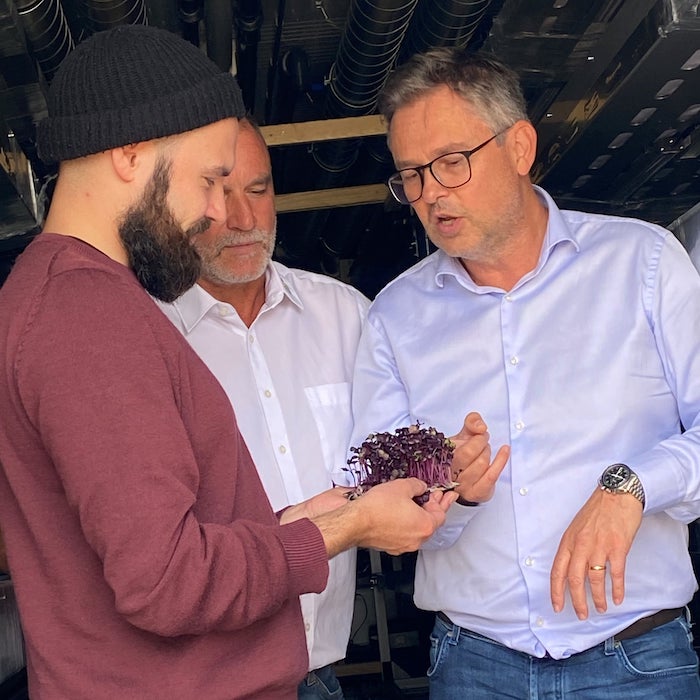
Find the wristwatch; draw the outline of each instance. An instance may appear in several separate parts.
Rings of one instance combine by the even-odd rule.
[[[611,493],[630,493],[644,505],[645,503],[645,495],[643,487],[637,475],[626,465],[621,463],[617,463],[607,467],[603,472],[599,480],[599,485],[602,490]]]

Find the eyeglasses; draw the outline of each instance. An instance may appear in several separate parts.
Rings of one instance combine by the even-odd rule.
[[[424,184],[424,173],[427,168],[436,181],[444,187],[451,189],[463,186],[471,179],[472,174],[470,162],[470,157],[483,148],[508,129],[504,129],[472,149],[444,154],[425,164],[414,168],[406,168],[398,171],[388,179],[388,186],[395,199],[402,204],[410,204],[417,201],[421,197]]]

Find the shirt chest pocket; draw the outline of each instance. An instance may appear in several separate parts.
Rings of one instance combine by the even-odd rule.
[[[349,442],[353,425],[351,409],[351,384],[347,382],[337,383],[306,387],[304,392],[318,431],[325,466],[335,483],[340,484],[348,483],[347,473],[341,471],[346,465]]]

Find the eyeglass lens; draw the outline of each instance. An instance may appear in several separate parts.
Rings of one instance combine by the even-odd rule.
[[[449,188],[457,188],[467,183],[471,177],[470,159],[464,153],[456,152],[443,155],[419,169],[405,169],[397,173],[390,179],[389,184],[393,193],[399,201],[408,204],[415,202],[420,198],[424,184],[425,170],[429,169],[432,175],[440,185]]]

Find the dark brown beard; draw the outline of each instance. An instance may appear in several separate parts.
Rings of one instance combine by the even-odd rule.
[[[128,256],[128,262],[140,283],[149,294],[164,302],[172,302],[194,285],[200,275],[201,261],[198,253],[191,244],[191,236],[207,230],[210,223],[205,217],[185,231],[177,222],[167,202],[167,196],[170,184],[170,163],[161,158],[156,164],[153,175],[143,194],[141,201],[126,212],[119,225],[119,234]]]

